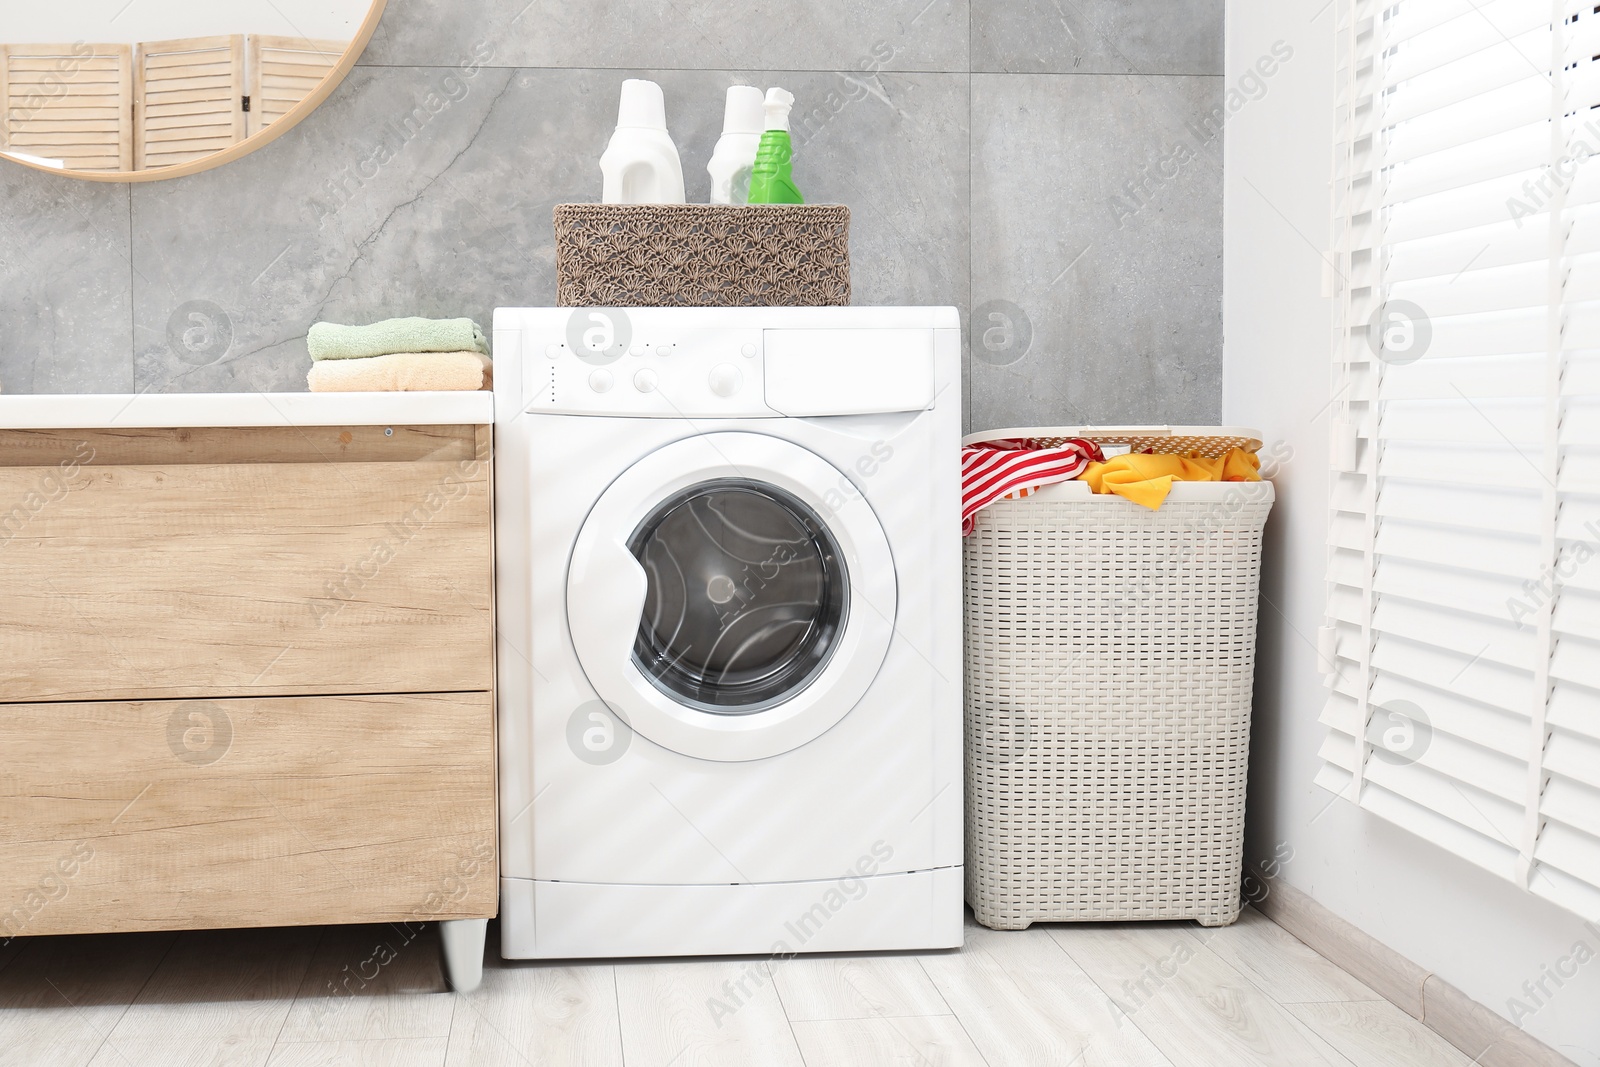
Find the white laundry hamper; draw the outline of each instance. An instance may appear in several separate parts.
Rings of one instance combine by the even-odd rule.
[[[1022,929],[1035,922],[1192,919],[1209,926],[1231,924],[1239,914],[1243,826],[1263,529],[1275,495],[1270,482],[1178,483],[1156,512],[1073,481],[1041,488],[1025,498],[1000,500],[979,511],[964,547],[966,722],[966,896],[978,922],[995,929]],[[1047,445],[1080,437],[1145,450],[1218,456],[1231,447],[1259,450],[1259,436],[1243,428],[1011,428],[970,436],[965,443],[1028,437]]]

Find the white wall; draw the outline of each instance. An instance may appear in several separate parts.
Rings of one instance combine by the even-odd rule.
[[[0,0],[0,43],[130,43],[238,33],[308,37],[343,41],[352,38],[367,14],[371,0],[131,0],[69,0],[66,4],[52,0]]]
[[[1225,128],[1224,229],[1224,423],[1258,426],[1268,442],[1294,450],[1277,478],[1279,501],[1269,531],[1257,686],[1247,861],[1268,859],[1281,844],[1294,850],[1282,876],[1326,907],[1508,1018],[1509,1001],[1581,941],[1600,952],[1600,940],[1574,916],[1499,880],[1321,790],[1312,783],[1324,729],[1316,722],[1325,697],[1316,668],[1314,638],[1322,619],[1332,301],[1321,298],[1321,251],[1329,243],[1329,184],[1333,113],[1333,10],[1324,0],[1226,0],[1226,69],[1232,86],[1279,40],[1295,52],[1266,82],[1265,94],[1242,105]],[[1585,1067],[1600,1067],[1600,958],[1588,963],[1523,1023],[1525,1030]]]

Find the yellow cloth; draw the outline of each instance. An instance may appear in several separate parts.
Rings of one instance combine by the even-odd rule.
[[[1234,447],[1220,459],[1201,458],[1196,452],[1185,455],[1159,454],[1124,454],[1105,461],[1090,463],[1079,477],[1097,494],[1115,494],[1155,511],[1164,502],[1174,481],[1260,481],[1259,456]]]
[[[308,386],[311,392],[388,391],[470,391],[486,388],[492,381],[492,364],[488,358],[476,352],[463,351],[451,353],[406,353],[357,358],[317,360],[313,363],[308,375]]]

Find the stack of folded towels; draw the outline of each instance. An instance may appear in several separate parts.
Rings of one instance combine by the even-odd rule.
[[[469,318],[433,319],[412,317],[391,319],[364,326],[351,326],[317,321],[306,337],[313,364],[307,378],[311,392],[473,390],[492,388],[492,368],[487,341],[481,328]]]

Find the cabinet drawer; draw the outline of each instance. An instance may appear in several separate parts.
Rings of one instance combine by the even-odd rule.
[[[377,427],[0,432],[0,701],[486,690],[492,686],[492,525],[488,427]]]
[[[434,695],[31,704],[0,706],[0,936],[89,932],[402,921],[493,916],[497,889],[493,719],[489,693]]]

